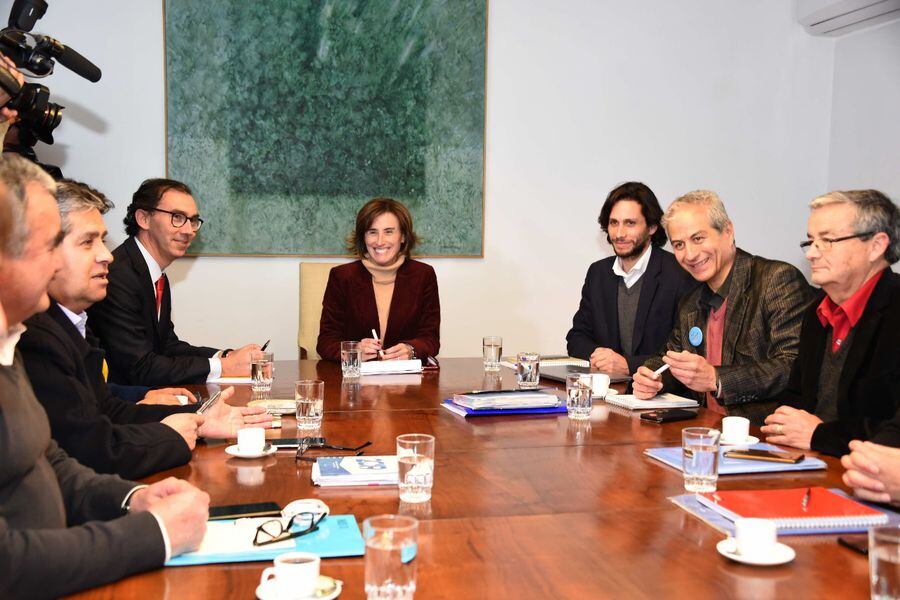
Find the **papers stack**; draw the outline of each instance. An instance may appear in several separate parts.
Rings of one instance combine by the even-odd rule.
[[[422,363],[418,358],[413,360],[405,360],[367,361],[360,364],[360,374],[364,376],[369,375],[397,374],[406,373],[422,373]]]
[[[670,408],[692,408],[700,406],[697,401],[668,393],[662,393],[648,400],[642,400],[638,399],[633,395],[615,395],[609,394],[605,399],[606,403],[632,410],[663,409]]]
[[[397,457],[393,456],[377,456],[319,457],[312,467],[311,477],[314,484],[325,487],[338,486],[397,485],[399,471]]]
[[[566,413],[566,403],[555,394],[544,390],[500,390],[498,391],[475,391],[455,394],[452,399],[445,400],[442,405],[446,409],[458,415],[465,417],[499,415]]]

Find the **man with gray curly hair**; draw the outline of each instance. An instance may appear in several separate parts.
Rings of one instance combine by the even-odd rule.
[[[722,414],[744,416],[759,424],[776,407],[772,397],[785,390],[793,361],[797,357],[801,315],[814,293],[799,270],[789,264],[752,255],[736,247],[733,225],[719,196],[713,191],[699,190],[681,196],[670,205],[662,219],[678,263],[702,285],[683,299],[663,356],[649,358],[634,374],[634,394],[646,400],[662,390],[685,390],[708,408]],[[660,376],[653,371],[665,363],[670,368]]]
[[[812,201],[806,241],[800,243],[810,263],[812,281],[821,286],[822,292],[805,314],[800,339],[800,354],[793,367],[788,388],[780,398],[783,404],[767,418],[763,430],[770,442],[837,455],[847,453],[849,442],[854,439],[867,440],[890,446],[900,446],[900,348],[898,338],[900,327],[900,276],[890,270],[890,265],[900,260],[900,209],[886,196],[875,189],[828,193]]]

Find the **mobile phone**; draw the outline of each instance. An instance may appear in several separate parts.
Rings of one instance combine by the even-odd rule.
[[[838,537],[837,540],[839,544],[851,549],[864,555],[868,555],[868,534],[858,534],[856,535],[847,535]]]
[[[281,517],[281,508],[276,502],[261,502],[259,503],[253,503],[232,505],[212,506],[209,509],[209,520],[235,519],[245,517],[264,517],[266,516]]]
[[[724,457],[751,460],[797,464],[805,459],[805,455],[801,453],[797,453],[756,449],[737,449],[724,452]]]
[[[660,424],[676,421],[692,419],[697,417],[698,412],[694,410],[690,410],[676,408],[672,409],[666,409],[654,410],[640,414],[640,419]]]

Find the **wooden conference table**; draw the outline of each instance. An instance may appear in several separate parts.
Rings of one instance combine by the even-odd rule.
[[[655,425],[608,405],[596,405],[590,422],[571,422],[563,416],[461,418],[439,407],[440,401],[461,390],[514,386],[514,373],[504,368],[500,375],[483,374],[480,359],[443,359],[440,372],[402,378],[409,382],[342,385],[339,365],[314,361],[278,361],[272,398],[291,398],[295,379],[320,378],[326,382],[323,434],[330,443],[352,446],[371,440],[367,454],[394,454],[396,435],[416,431],[436,436],[435,481],[432,500],[424,505],[399,505],[397,488],[316,488],[310,482],[310,465],[295,462],[293,452],[284,451],[263,459],[241,460],[225,455],[225,443],[199,444],[191,464],[149,478],[182,477],[210,493],[212,505],[275,500],[281,505],[298,498],[317,497],[328,503],[333,514],[354,514],[360,523],[370,515],[399,512],[420,518],[417,598],[576,598],[690,597],[695,598],[868,597],[868,564],[866,558],[838,545],[835,536],[796,536],[783,539],[798,552],[795,561],[783,566],[763,568],[735,564],[716,553],[715,545],[724,536],[666,500],[683,492],[682,474],[642,455],[644,448],[680,444],[680,431],[686,424],[718,426],[719,416],[703,410],[697,421]],[[161,569],[81,594],[77,598],[253,598],[262,570],[271,563],[259,562]],[[839,460],[826,457],[828,471],[726,477],[719,480],[720,490],[816,486],[842,487]],[[363,598],[364,558],[324,559],[321,572],[344,581],[343,599]],[[295,420],[285,417],[282,429],[269,432],[269,437],[296,437]],[[241,405],[252,399],[249,386],[239,386],[231,404]]]

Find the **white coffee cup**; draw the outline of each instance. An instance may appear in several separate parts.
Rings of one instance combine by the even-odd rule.
[[[769,519],[747,518],[735,520],[735,539],[736,553],[741,556],[750,558],[759,557],[765,557],[773,551],[777,542],[777,533],[775,523]]]
[[[263,584],[274,576],[276,589],[278,589],[278,596],[285,598],[305,598],[313,595],[319,578],[321,558],[317,555],[307,552],[287,552],[275,558],[273,567],[269,567],[264,570],[259,583]]]
[[[749,421],[747,418],[734,416],[723,417],[722,424],[722,439],[726,441],[743,442],[749,437]]]
[[[592,396],[595,398],[605,398],[608,392],[610,383],[610,379],[609,375],[600,373],[594,373],[592,376]]]
[[[237,439],[238,451],[244,454],[254,454],[261,453],[265,445],[265,430],[260,427],[248,427],[238,430]]]

